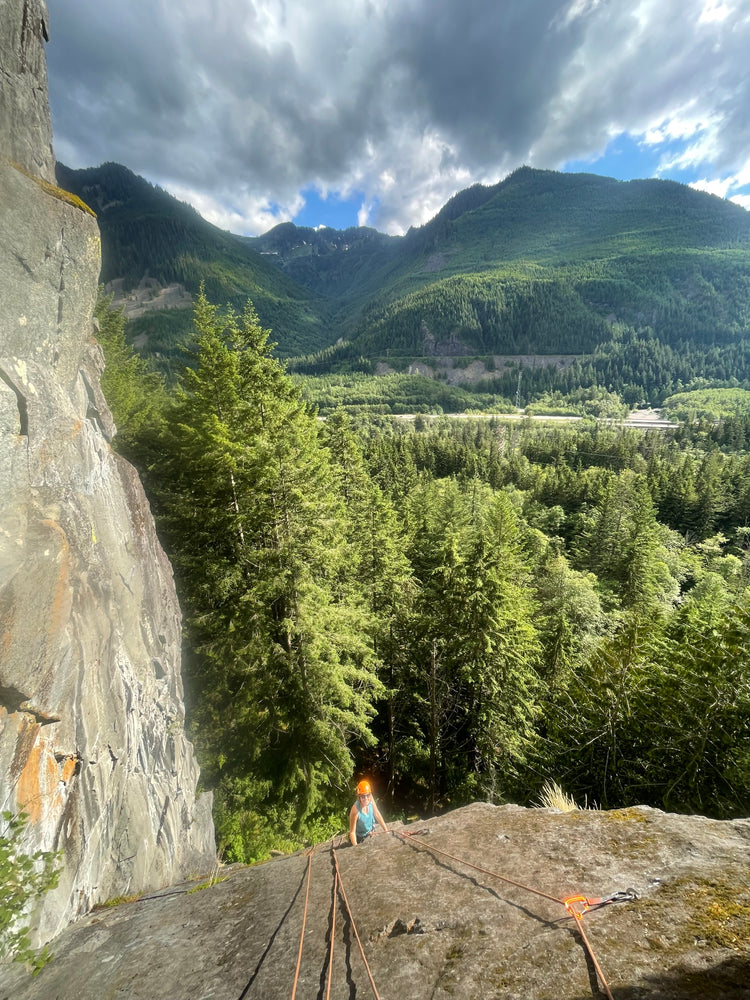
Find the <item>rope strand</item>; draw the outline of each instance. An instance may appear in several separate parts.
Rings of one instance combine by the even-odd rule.
[[[439,854],[467,867],[562,905],[575,919],[583,943],[593,963],[602,985],[609,1000],[614,1000],[606,980],[588,939],[583,929],[583,913],[573,909],[571,904],[576,898],[564,900],[527,885],[454,856],[431,845],[423,844],[414,840],[412,834],[406,834],[396,831],[391,831],[396,836],[420,850],[425,850]]]
[[[587,910],[612,900],[594,900],[580,895],[562,899],[506,876],[474,864],[431,845],[416,841],[413,834],[396,831],[389,831],[395,836],[419,850],[424,850],[444,857],[454,862],[563,906],[569,915],[573,917],[582,942],[591,961],[608,1000],[614,1000],[608,984],[583,927],[583,915]],[[336,920],[337,900],[339,892],[356,940],[375,1000],[381,1000],[357,929],[342,880],[334,840],[331,844],[331,852],[334,864],[334,879],[331,918],[331,932],[328,965],[326,1000],[330,1000],[333,972],[333,962]],[[307,851],[306,889],[299,946],[291,999],[295,1000],[299,977],[306,928],[314,847]],[[575,903],[581,903],[584,909],[575,909]],[[633,890],[628,890],[631,899]]]
[[[568,910],[575,918],[576,924],[584,944],[607,996],[608,1000],[614,1000],[603,972],[597,960],[583,927],[583,913],[573,910],[570,906],[566,906]]]
[[[357,931],[356,927],[341,878],[336,851],[334,850],[333,855],[336,873],[347,913],[367,972],[375,1000],[381,1000],[373,979],[371,971],[365,955],[363,947]]]
[[[482,873],[498,879],[557,903],[564,906],[566,905],[564,900],[546,893],[497,873],[493,872],[456,857],[431,845],[422,844],[413,840],[412,835],[398,832],[392,831],[398,837],[409,843],[413,843],[417,848],[427,850],[444,856],[450,859]]]
[[[312,856],[315,848],[308,850],[307,881],[301,933],[297,960],[292,991],[291,1000],[295,1000],[300,969],[305,932],[308,907],[309,892],[311,879],[311,870]]]
[[[336,908],[337,895],[340,883],[338,872],[336,872],[334,878],[332,909],[331,935],[328,966],[328,978],[326,994],[326,1000],[330,1000],[330,995],[333,970],[334,937],[335,939]]]

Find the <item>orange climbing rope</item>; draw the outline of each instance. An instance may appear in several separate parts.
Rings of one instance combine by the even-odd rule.
[[[572,914],[576,921],[578,930],[606,993],[608,1000],[613,1000],[608,984],[594,953],[583,927],[583,915],[589,907],[590,902],[586,897],[580,896],[576,896],[565,899],[564,904],[568,912]],[[575,909],[573,904],[583,902],[583,909],[579,910]]]
[[[417,849],[429,851],[441,855],[467,867],[562,905],[575,919],[582,941],[598,975],[608,1000],[614,1000],[607,982],[583,928],[582,914],[593,905],[597,905],[603,901],[590,900],[584,896],[577,896],[562,899],[505,876],[476,865],[463,859],[456,857],[429,844],[421,843],[415,840],[413,834],[390,831],[395,835],[407,843],[413,844]],[[583,909],[579,910],[574,908],[574,903],[584,903]]]
[[[575,920],[575,924],[587,953],[590,958],[608,1000],[614,1000],[608,984],[583,927],[583,914],[589,910],[613,902],[638,897],[634,890],[616,893],[603,899],[578,895],[562,899],[523,883],[450,854],[432,845],[417,841],[412,833],[391,831],[394,835],[419,850],[425,850],[444,857],[464,866],[564,906],[566,910]],[[331,852],[335,868],[332,904],[331,935],[328,962],[328,977],[326,1000],[330,1000],[336,919],[336,899],[339,892],[349,919],[370,983],[375,1000],[381,1000],[373,978],[345,891],[339,867],[336,849],[332,841]],[[292,991],[291,1000],[295,1000],[300,970],[307,918],[313,855],[316,848],[310,848],[307,853],[306,889],[300,941]]]
[[[368,976],[375,1000],[381,1000],[374,981],[353,917],[348,901],[340,873],[336,851],[335,849],[332,851],[336,875],[344,904],[349,918],[354,935],[358,944],[364,965]]]
[[[311,874],[312,856],[314,852],[314,848],[307,852],[308,865],[307,866],[307,878],[305,900],[303,914],[302,926],[296,966],[291,997],[291,1000],[295,1000],[296,993],[299,976],[306,924]]]
[[[336,917],[336,903],[340,882],[338,871],[336,871],[334,878],[331,917],[331,929],[330,944],[328,964],[328,978],[326,994],[326,1000],[330,1000],[330,994],[332,979],[333,961]]]
[[[328,963],[328,979],[326,995],[326,1000],[330,1000],[336,919],[336,906],[337,894],[340,892],[354,935],[356,939],[375,999],[381,1000],[373,979],[372,973],[368,964],[341,878],[334,842],[331,843],[331,851],[335,867],[332,904],[331,936]],[[297,960],[292,989],[291,1000],[295,1000],[299,978],[308,910],[313,855],[315,851],[314,847],[307,851],[306,889],[300,938]],[[241,996],[244,997],[253,981],[253,977]]]
[[[508,883],[565,906],[565,900],[554,896],[499,874],[473,864],[428,844],[424,844],[414,840],[412,834],[393,831],[394,835],[408,842],[414,843],[417,848],[427,850],[444,856],[450,859],[480,872]]]

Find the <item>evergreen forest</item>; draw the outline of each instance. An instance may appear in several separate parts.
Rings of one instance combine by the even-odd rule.
[[[570,424],[488,415],[420,415],[409,421],[366,407],[314,404],[315,387],[286,370],[252,304],[219,306],[202,289],[195,300],[192,354],[175,384],[169,384],[129,344],[123,314],[101,295],[97,311],[107,366],[101,383],[119,428],[114,444],[140,471],[175,575],[184,619],[184,664],[189,734],[198,751],[204,786],[213,789],[218,841],[226,859],[251,861],[343,830],[357,777],[368,774],[385,816],[427,815],[471,801],[534,803],[546,782],[555,781],[582,806],[609,808],[638,804],[717,817],[748,815],[750,800],[750,395],[737,384],[673,396],[676,427],[664,430],[630,429],[596,419],[628,408],[627,392],[600,376],[593,391],[571,386],[566,400],[583,418]],[[650,344],[627,335],[613,349],[636,355]],[[654,366],[667,347],[652,343]]]

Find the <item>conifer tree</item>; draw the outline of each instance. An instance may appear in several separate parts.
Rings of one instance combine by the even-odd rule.
[[[670,573],[665,546],[667,536],[656,520],[653,502],[644,477],[627,469],[618,475],[610,478],[591,512],[589,525],[576,546],[579,563],[593,569],[601,582],[624,608],[638,608],[644,616],[656,609],[665,609],[678,594],[678,585]]]
[[[734,596],[719,575],[708,573],[675,611],[662,635],[655,640],[648,686],[634,691],[634,708],[649,739],[643,741],[637,755],[643,785],[657,792],[659,805],[667,809],[689,810],[719,816],[746,815],[750,806],[750,642],[750,590]]]
[[[187,622],[194,730],[206,776],[218,786],[220,825],[237,832],[237,812],[276,809],[277,823],[288,823],[294,815],[297,827],[327,810],[345,789],[353,769],[352,745],[372,743],[373,699],[379,691],[366,610],[356,590],[346,558],[344,512],[338,499],[328,453],[319,440],[317,421],[302,402],[297,389],[271,354],[268,336],[249,303],[241,317],[229,309],[223,314],[201,294],[195,304],[196,355],[177,392],[167,435],[160,494]],[[247,855],[248,845],[234,845],[234,855]]]
[[[127,339],[125,332],[125,317],[122,309],[113,308],[113,295],[105,295],[100,285],[95,310],[95,317],[98,324],[97,338],[105,357],[105,367],[101,379],[101,387],[117,427],[115,443],[117,450],[133,460],[148,455],[148,443],[159,431],[163,412],[167,404],[166,391],[162,377],[137,353]]]
[[[668,618],[646,624],[630,612],[615,635],[606,639],[561,692],[547,718],[548,747],[551,751],[550,768],[579,801],[586,798],[606,808],[644,803],[675,811],[687,810],[715,816],[747,815],[750,760],[747,750],[750,733],[750,662],[747,652],[750,635],[750,592],[734,597],[719,576],[708,573]]]
[[[534,622],[535,608],[529,583],[529,571],[521,550],[521,535],[517,518],[506,493],[488,493],[483,490],[482,502],[474,504],[469,543],[466,555],[466,588],[462,604],[461,671],[470,699],[470,729],[474,758],[471,785],[485,796],[496,798],[516,788],[535,739],[534,724],[538,716],[538,672],[541,656],[540,636]]]
[[[446,793],[466,799],[479,795],[499,799],[515,788],[534,741],[533,725],[537,712],[540,642],[533,620],[533,607],[516,515],[507,496],[473,480],[465,493],[454,479],[430,483],[414,495],[410,506],[410,557],[419,585],[409,623],[411,656],[410,748],[420,739],[425,750],[423,775],[431,805]]]
[[[350,567],[357,581],[370,616],[370,632],[378,663],[379,676],[386,689],[380,705],[377,729],[381,742],[385,741],[385,759],[388,769],[388,787],[393,795],[398,776],[394,773],[396,721],[400,708],[401,679],[405,671],[408,654],[403,628],[414,594],[411,567],[405,553],[406,539],[398,520],[395,508],[366,470],[363,457],[349,418],[344,412],[337,411],[326,420],[324,435],[331,455],[339,492],[345,506]]]
[[[536,579],[536,594],[539,607],[539,629],[544,647],[544,677],[552,691],[564,683],[570,671],[575,669],[579,662],[593,650],[599,637],[606,631],[607,619],[603,612],[596,589],[596,577],[591,573],[586,574],[573,570],[563,555],[549,555],[544,560]]]

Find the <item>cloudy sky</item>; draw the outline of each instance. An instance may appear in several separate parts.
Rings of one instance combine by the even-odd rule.
[[[620,178],[659,176],[691,183],[750,208],[750,0],[48,0],[51,33],[47,55],[56,158],[75,169],[115,160],[193,205],[207,218],[231,232],[253,235],[289,218],[301,225],[369,225],[396,234],[430,219],[453,193],[476,182],[495,183],[518,166],[590,171]]]

